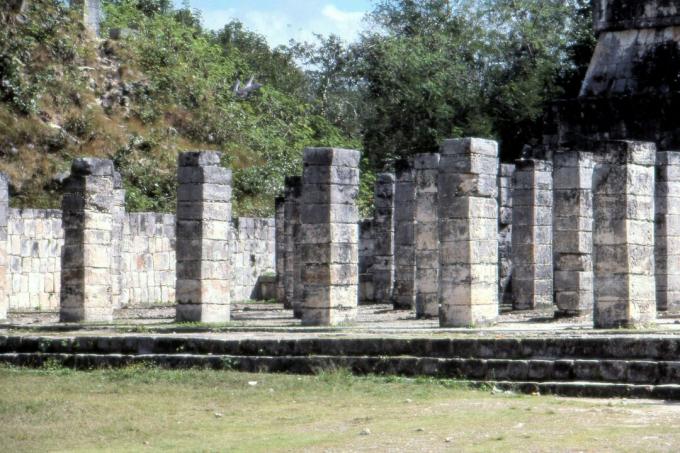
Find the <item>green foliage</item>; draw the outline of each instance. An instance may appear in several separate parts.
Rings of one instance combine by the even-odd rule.
[[[79,28],[78,24],[58,0],[45,0],[40,2],[29,2],[23,19],[10,24],[3,23],[0,27],[0,101],[8,104],[20,114],[29,114],[37,112],[39,98],[44,93],[46,84],[54,83],[55,79],[63,78],[69,74],[60,74],[51,63],[73,63],[78,54]]]
[[[358,143],[345,136],[322,116],[314,113],[309,103],[300,95],[306,82],[291,54],[284,49],[271,50],[261,36],[244,30],[240,23],[229,23],[218,34],[209,33],[201,29],[196,14],[185,9],[178,11],[156,11],[153,15],[142,11],[137,0],[122,0],[109,5],[104,29],[133,26],[138,32],[126,41],[129,65],[138,67],[147,77],[142,96],[136,96],[133,112],[144,123],[153,124],[161,119],[168,120],[181,136],[204,147],[223,150],[234,169],[234,192],[237,212],[252,214],[271,214],[273,206],[273,198],[281,191],[284,176],[300,172],[301,150],[307,146],[350,146]],[[129,184],[128,206],[145,209],[163,205],[152,198],[172,200],[174,193],[172,184],[157,181],[157,172],[132,160],[120,158],[119,162]],[[246,99],[240,99],[232,94],[232,87],[238,79],[243,81],[252,76],[265,86]]]

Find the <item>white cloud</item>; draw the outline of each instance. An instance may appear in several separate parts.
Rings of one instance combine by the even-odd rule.
[[[330,35],[335,34],[347,41],[352,41],[356,39],[361,31],[364,12],[360,11],[344,11],[338,8],[334,4],[328,3],[322,7],[287,9],[270,9],[266,10],[250,9],[245,10],[232,8],[219,10],[203,11],[203,22],[206,27],[215,30],[222,28],[229,21],[237,19],[244,23],[247,28],[265,36],[271,46],[286,44],[292,39],[299,41],[309,41],[314,39],[314,34]],[[287,2],[282,2],[281,7],[285,7]]]

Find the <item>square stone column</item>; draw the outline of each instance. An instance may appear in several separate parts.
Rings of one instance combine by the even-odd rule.
[[[285,197],[277,197],[275,200],[275,259],[276,281],[276,296],[277,302],[282,303],[285,309],[292,309],[291,303],[287,300],[285,290],[285,264],[286,259],[285,224]]]
[[[535,159],[516,160],[516,168],[513,185],[512,255],[513,266],[512,289],[515,309],[522,310],[553,307],[553,269],[552,224],[553,193],[552,178],[552,163]]]
[[[499,210],[498,214],[499,268],[499,303],[512,306],[512,195],[512,184],[515,168],[514,164],[501,164],[499,168],[498,183],[498,204]]]
[[[119,308],[128,303],[127,297],[128,293],[125,289],[126,287],[125,274],[123,271],[123,256],[122,258],[124,228],[126,219],[125,202],[125,192],[121,175],[117,172],[114,173],[113,209],[112,210],[113,219],[112,242],[112,295],[113,305],[115,309]]]
[[[373,282],[375,294],[375,302],[383,304],[391,304],[394,281],[394,242],[395,176],[390,173],[382,173],[377,175],[374,198],[375,209],[373,221],[374,239],[374,251]]]
[[[655,227],[654,222],[655,200],[655,147],[653,143],[622,141],[606,143],[604,160],[595,166],[593,187],[594,193],[594,324],[596,328],[638,327],[653,322],[656,317],[656,298],[654,241]]]
[[[418,154],[414,158],[416,197],[415,208],[415,216],[416,220],[415,229],[416,286],[416,318],[433,318],[438,316],[439,248],[437,202],[437,184],[440,155],[435,153],[433,154]]]
[[[285,179],[284,231],[285,237],[285,262],[284,285],[287,303],[293,310],[295,318],[301,318],[302,314],[301,308],[303,287],[301,278],[302,260],[300,244],[300,219],[299,206],[301,202],[302,190],[302,178],[299,176],[292,176]]]
[[[657,309],[661,311],[671,310],[676,311],[680,308],[680,151],[665,151],[656,153],[656,236],[655,240],[656,260]]]
[[[415,308],[416,295],[415,288],[416,267],[415,252],[415,202],[416,198],[415,173],[412,162],[404,160],[396,163],[395,200],[395,211],[394,215],[395,225],[395,282],[393,294],[393,307],[398,310],[410,310]]]
[[[589,152],[575,151],[565,151],[554,154],[554,202],[553,225],[554,267],[555,265],[554,288],[558,316],[579,316],[591,314],[593,307],[593,271],[592,254],[593,244],[592,239],[593,205],[592,182],[595,163],[593,154]]]
[[[498,147],[496,142],[474,138],[445,140],[441,148],[441,159],[439,163],[438,200],[440,251],[439,290],[439,319],[441,327],[463,327],[488,324],[494,321],[499,313],[498,293],[498,206],[497,201]]]
[[[365,305],[370,304],[375,302],[375,296],[373,276],[373,272],[375,259],[374,252],[374,240],[373,219],[363,219],[359,224],[359,305]]]
[[[8,178],[5,174],[0,172],[0,320],[7,319],[9,304],[9,295],[10,281],[8,268],[9,264],[8,224],[9,202]]]
[[[61,266],[60,322],[102,322],[113,321],[113,311],[112,286],[113,280],[112,269],[114,218],[114,163],[110,160],[91,158],[80,158],[73,161],[70,176],[66,181],[62,203],[62,223],[64,231],[64,241]]]
[[[230,321],[230,299],[231,281],[230,254],[231,250],[229,241],[231,225],[231,170],[224,168],[220,165],[221,154],[216,152],[189,152],[178,155],[178,175],[176,229],[176,297],[177,301],[176,312],[177,321],[218,323]]]
[[[358,210],[356,202],[359,190],[359,172],[360,152],[353,150],[326,148],[307,148],[304,152],[304,164],[302,202],[300,207],[303,292],[302,321],[303,325],[335,325],[356,319],[358,299]]]

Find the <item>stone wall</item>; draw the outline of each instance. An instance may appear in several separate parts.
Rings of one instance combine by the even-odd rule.
[[[9,309],[13,311],[58,311],[60,295],[61,256],[64,239],[61,210],[23,209],[10,209],[8,217],[8,283]],[[175,300],[175,218],[174,214],[150,213],[127,213],[124,220],[121,256],[122,291],[119,306],[139,306],[161,304],[173,304]],[[274,273],[274,219],[264,218],[235,218],[231,237],[233,248],[232,258],[233,282],[231,297],[234,301],[260,297],[258,290],[260,277]]]
[[[275,273],[275,223],[274,218],[247,218],[243,217],[234,220],[234,227],[232,231],[232,240],[233,248],[232,255],[232,268],[233,276],[231,292],[231,301],[237,301],[260,298],[258,280],[264,275]]]
[[[61,255],[63,240],[62,215],[60,210],[21,209],[10,209],[8,223],[9,286],[9,309],[16,311],[56,311],[59,307],[60,289]]]
[[[137,305],[170,304],[175,302],[175,216],[171,214],[145,213],[131,213],[126,216],[124,228],[122,259],[123,275],[123,281],[121,305]]]

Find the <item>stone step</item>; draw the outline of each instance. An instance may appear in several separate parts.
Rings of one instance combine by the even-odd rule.
[[[79,353],[106,354],[166,354],[181,353],[247,356],[307,356],[311,355],[389,357],[395,356],[522,360],[538,359],[605,360],[672,361],[680,360],[680,337],[663,337],[630,335],[532,338],[459,338],[442,339],[422,338],[295,338],[273,339],[223,339],[211,337],[156,335],[111,335],[62,337],[5,335],[0,337],[0,353],[26,352]]]
[[[71,354],[31,352],[27,353],[0,353],[0,362],[18,366],[40,366],[52,362],[79,369],[125,366],[142,363],[151,363],[162,367],[175,368],[205,367],[216,369],[230,369],[246,372],[259,372],[313,374],[323,370],[347,369],[356,374],[368,374],[414,376],[425,376],[486,381],[537,382],[596,382],[613,384],[662,385],[680,383],[680,362],[627,361],[617,360],[522,360],[409,357],[328,356],[324,355],[302,356],[261,356],[205,355],[180,353],[168,354],[100,354],[78,353]]]

